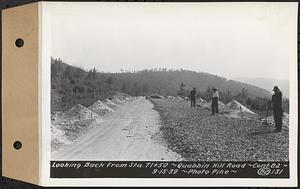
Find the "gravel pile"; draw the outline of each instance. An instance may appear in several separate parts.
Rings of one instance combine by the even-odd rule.
[[[176,97],[172,96],[167,96],[168,99],[176,99]]]
[[[100,120],[101,120],[101,117],[97,114],[89,109],[79,104],[73,107],[69,110],[64,113],[63,114],[59,120],[62,121],[72,121],[72,122],[80,120],[86,120],[94,118]]]
[[[178,96],[175,98],[178,100],[184,100],[182,97]]]
[[[124,104],[126,102],[122,100],[116,97],[116,98],[111,99],[111,101],[118,105]]]
[[[62,112],[58,111],[53,111],[55,112],[51,112],[51,121],[54,121],[60,118],[62,114]]]
[[[104,103],[108,106],[113,109],[115,109],[119,106],[117,104],[108,99],[106,99],[102,102]]]
[[[99,100],[97,101],[87,108],[93,112],[97,113],[99,116],[103,116],[109,113],[114,111],[114,110]]]
[[[128,94],[116,91],[114,97],[113,95],[113,99],[118,99],[122,101],[127,101],[131,99],[132,97],[129,95]]]
[[[286,128],[281,132],[273,132],[275,128],[273,125],[262,125],[259,119],[239,119],[221,116],[212,116],[209,110],[201,108],[191,108],[189,103],[182,101],[176,101],[165,99],[155,99],[151,101],[160,115],[162,125],[161,129],[170,149],[180,154],[188,161],[284,161],[288,160],[288,150],[289,146],[288,139],[288,129]]]
[[[101,118],[97,113],[93,112],[87,108],[79,104],[62,114],[60,118],[56,120],[51,122],[51,135],[51,147],[52,151],[56,150],[64,146],[65,145],[72,143],[74,141],[80,136],[85,133],[94,126],[94,122],[95,123],[103,122]],[[64,138],[59,139],[62,135]]]
[[[66,145],[71,143],[73,142],[69,139],[67,137],[65,133],[59,126],[60,125],[52,125],[51,123],[51,151],[54,151],[60,148],[61,146]]]
[[[240,111],[249,113],[254,114],[255,114],[255,113],[243,105],[239,102],[235,100],[231,101],[230,103],[226,104],[225,109],[232,110]]]
[[[256,119],[257,117],[257,115],[252,111],[242,104],[235,100],[234,100],[229,103],[225,105],[224,109],[220,112],[221,115],[234,118],[245,119]]]

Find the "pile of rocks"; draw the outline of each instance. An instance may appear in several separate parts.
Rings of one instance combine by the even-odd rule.
[[[94,112],[89,109],[85,107],[80,104],[77,105],[73,107],[69,110],[62,114],[61,118],[59,119],[61,122],[64,121],[73,121],[84,120],[93,119],[102,120],[100,116]]]
[[[87,108],[93,112],[97,113],[100,116],[104,116],[104,115],[114,111],[113,109],[108,106],[104,103],[99,100],[97,101]]]
[[[254,114],[255,114],[254,112],[249,109],[245,106],[243,105],[239,102],[235,100],[231,101],[230,103],[226,104],[225,109],[232,110],[236,110],[249,113]]]
[[[221,114],[228,117],[239,118],[255,118],[256,116],[256,114],[248,108],[239,102],[235,100],[229,102],[220,113]]]
[[[103,116],[108,114],[112,112],[119,107],[119,105],[123,104],[133,98],[128,95],[124,93],[117,92],[112,99],[106,99],[103,101],[98,100],[87,108],[80,104],[76,105],[67,111],[63,113],[59,112],[51,112],[51,150],[54,151],[58,149],[67,144],[69,144],[76,140],[77,138],[95,126],[99,123],[103,121]]]
[[[111,99],[111,101],[118,105],[124,104],[126,102],[122,100],[116,97],[116,98]]]
[[[58,119],[54,121],[52,121],[51,126],[51,150],[53,151],[58,149],[65,145],[69,144],[71,143],[81,135],[85,133],[88,130],[93,127],[93,123],[98,122],[96,123],[104,121],[101,118],[98,114],[79,104],[62,114],[62,116]]]
[[[103,102],[108,106],[113,109],[117,108],[119,106],[117,104],[108,99],[105,99]]]
[[[51,112],[51,121],[54,121],[60,118],[62,114],[62,112],[58,111],[53,111],[55,112]]]

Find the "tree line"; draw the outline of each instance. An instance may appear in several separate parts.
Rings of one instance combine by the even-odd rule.
[[[114,95],[114,91],[118,91],[126,93],[132,96],[159,94],[165,96],[180,96],[184,97],[189,95],[190,90],[194,87],[198,90],[198,95],[206,100],[210,99],[213,86],[217,88],[220,94],[220,100],[225,103],[234,99],[255,110],[264,110],[267,102],[271,95],[269,92],[261,88],[221,77],[207,73],[190,71],[181,69],[174,70],[172,69],[160,68],[138,71],[126,71],[122,70],[116,73],[107,73],[98,71],[94,68],[89,70],[69,65],[65,63],[60,59],[51,58],[51,111],[64,111],[77,104],[88,106],[96,100],[102,100],[106,98],[110,98]]]

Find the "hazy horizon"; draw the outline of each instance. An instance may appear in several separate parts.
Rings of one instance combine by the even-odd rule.
[[[267,76],[273,79],[289,79],[289,65],[291,52],[295,50],[293,44],[294,26],[296,22],[293,3],[126,3],[122,4],[116,3],[95,3],[89,4],[69,3],[52,10],[52,45],[52,54],[54,58],[60,58],[69,64],[87,69],[95,68],[100,71],[116,73],[125,70],[135,71],[155,68],[180,69],[209,73],[230,79],[242,77],[257,78]]]

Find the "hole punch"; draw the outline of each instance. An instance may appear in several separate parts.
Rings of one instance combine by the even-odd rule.
[[[20,48],[24,46],[24,40],[20,38],[19,38],[15,41],[15,45]]]
[[[13,147],[17,150],[18,150],[22,148],[22,143],[19,141],[15,141],[13,145]]]

